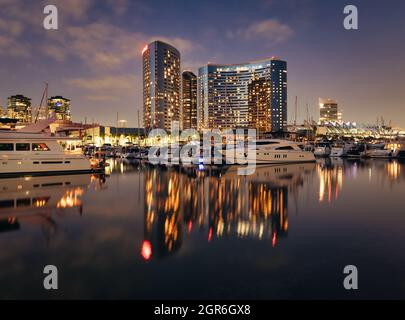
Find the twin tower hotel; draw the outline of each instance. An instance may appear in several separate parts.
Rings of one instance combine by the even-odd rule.
[[[147,131],[156,128],[160,128],[170,132],[173,121],[179,121],[181,129],[219,129],[223,130],[234,129],[256,129],[260,134],[267,133],[278,133],[284,131],[287,125],[287,63],[274,57],[264,60],[240,64],[223,65],[211,64],[200,67],[197,76],[191,71],[181,71],[181,54],[177,49],[167,43],[156,41],[146,45],[142,52],[143,64],[143,86],[144,124]]]

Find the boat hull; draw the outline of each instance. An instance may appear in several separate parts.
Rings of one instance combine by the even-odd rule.
[[[31,175],[54,175],[68,173],[66,174],[81,172],[94,172],[98,170],[93,169],[90,162],[88,159],[81,156],[73,157],[60,157],[60,155],[47,155],[47,157],[31,157],[33,156],[25,157],[2,157],[0,160],[0,177],[6,176]]]

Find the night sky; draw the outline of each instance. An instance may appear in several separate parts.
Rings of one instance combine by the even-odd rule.
[[[45,81],[49,82],[49,95],[62,95],[72,100],[73,121],[94,121],[109,125],[115,125],[118,111],[119,118],[128,120],[128,126],[137,126],[137,110],[142,110],[142,75],[141,50],[149,42],[159,39],[174,45],[182,53],[182,68],[194,71],[208,62],[227,64],[245,62],[277,56],[288,62],[288,87],[289,123],[294,118],[294,96],[298,96],[298,121],[306,117],[305,104],[309,104],[310,114],[318,120],[318,97],[337,98],[345,121],[356,121],[360,123],[375,123],[378,116],[383,116],[395,126],[405,127],[405,0],[374,1],[334,0],[254,0],[244,1],[216,0],[172,0],[152,1],[118,0],[0,0],[0,105],[6,106],[8,96],[20,93],[33,98],[33,106],[39,105]],[[358,5],[359,13],[359,30],[349,32],[343,28],[343,9],[346,4]],[[55,4],[59,11],[59,30],[51,31],[43,29],[43,9],[46,4]]]

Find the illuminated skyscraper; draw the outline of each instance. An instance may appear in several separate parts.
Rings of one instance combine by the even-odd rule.
[[[189,71],[185,71],[182,75],[182,126],[183,130],[186,129],[197,129],[197,78],[195,74]]]
[[[319,98],[320,116],[320,121],[319,119],[320,124],[324,125],[327,124],[331,124],[339,122],[341,120],[341,116],[338,111],[338,104],[336,100],[330,99]]]
[[[257,107],[259,107],[259,113],[264,113],[260,110],[266,110],[266,114],[259,115],[260,126],[271,132],[278,132],[284,130],[287,124],[287,62],[272,58],[265,60],[244,64],[230,65],[214,65],[210,64],[199,69],[198,84],[198,120],[200,129],[205,128],[211,129],[215,128],[228,129],[256,127],[257,115]],[[256,110],[256,118],[248,114]],[[251,100],[249,103],[249,87],[251,91]],[[262,106],[267,103],[267,108]]]
[[[53,115],[56,119],[57,120],[65,120],[70,121],[71,119],[70,100],[65,98],[61,96],[55,96],[48,99],[48,113],[50,118]]]
[[[257,130],[261,133],[267,132],[271,131],[271,122],[270,124],[271,115],[270,100],[271,102],[270,87],[270,83],[263,78],[261,79],[253,80],[248,86],[248,106],[249,128],[253,128]]]
[[[179,51],[170,45],[160,41],[155,41],[146,46],[142,51],[143,65],[143,93],[144,115],[144,127],[148,131],[154,128],[162,128],[169,132],[171,131],[171,126],[173,121],[180,121],[180,98],[181,84],[180,61],[180,55]]]
[[[23,124],[31,123],[32,121],[32,114],[31,99],[22,95],[16,95],[8,98],[7,115],[8,117],[12,119],[16,119],[19,123],[25,123]]]

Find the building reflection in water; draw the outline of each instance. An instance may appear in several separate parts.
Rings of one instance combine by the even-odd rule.
[[[288,235],[288,210],[289,194],[295,197],[304,184],[305,177],[315,172],[315,164],[294,164],[286,166],[263,166],[257,167],[255,174],[248,176],[237,176],[237,167],[231,167],[223,172],[206,172],[195,169],[188,169],[181,172],[171,169],[167,170],[153,169],[145,171],[145,199],[144,240],[141,246],[141,254],[144,259],[148,260],[153,257],[161,258],[173,254],[181,248],[183,242],[195,232],[202,233],[207,241],[214,241],[223,237],[230,237],[262,239],[268,239],[274,247],[279,239]]]
[[[37,225],[41,228],[47,241],[57,233],[58,227],[55,217],[62,216],[68,214],[83,214],[83,207],[82,198],[87,189],[92,186],[96,189],[105,181],[103,177],[84,174],[79,175],[72,175],[41,177],[34,177],[3,179],[0,180],[0,233],[19,230],[24,224]]]
[[[334,200],[338,200],[343,187],[344,177],[344,168],[343,161],[333,161],[333,163],[331,159],[322,159],[325,161],[317,163],[317,171],[319,178],[319,202],[321,203],[327,200],[329,204]],[[355,171],[352,175],[356,175]],[[356,168],[354,165],[354,171]]]

